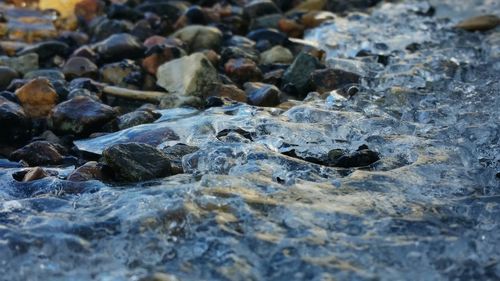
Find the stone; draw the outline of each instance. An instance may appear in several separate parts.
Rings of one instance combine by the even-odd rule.
[[[28,182],[37,180],[42,179],[46,177],[51,176],[45,170],[40,167],[34,167],[36,168],[29,169],[24,175],[22,179],[22,182]]]
[[[247,102],[247,97],[246,93],[235,85],[222,84],[218,84],[213,93],[212,96],[224,97],[239,102]]]
[[[0,96],[0,142],[5,143],[19,143],[26,140],[30,137],[30,133],[32,124],[29,118],[21,106],[5,98]]]
[[[209,95],[213,89],[215,85],[219,80],[217,71],[203,54],[199,53],[194,53],[194,54],[170,61],[160,66],[157,73],[157,84],[169,92],[174,95],[205,97]]]
[[[13,80],[19,77],[18,73],[13,69],[9,67],[4,66],[0,66],[0,90],[3,90],[9,86],[12,81]]]
[[[100,18],[92,22],[91,29],[91,34],[93,34],[92,39],[93,42],[101,41],[106,39],[114,34],[129,34],[132,27],[131,23],[126,21],[120,20],[116,20],[105,18]]]
[[[0,56],[0,65],[6,66],[12,69],[21,74],[27,73],[28,72],[32,70],[35,70],[39,68],[39,62],[38,55],[35,53],[30,53],[25,55],[14,57]]]
[[[351,84],[356,84],[360,82],[361,77],[357,74],[350,72],[345,71],[338,69],[331,69],[321,69],[317,70],[312,73],[312,81],[314,85],[316,91],[322,94],[345,86]]]
[[[172,174],[180,174],[184,172],[183,170],[182,163],[182,158],[186,155],[193,153],[199,150],[199,148],[194,146],[191,146],[183,144],[175,144],[175,145],[168,147],[162,149],[163,152],[170,161],[172,168]]]
[[[356,151],[348,155],[344,155],[334,158],[332,152],[329,152],[329,157],[333,158],[333,163],[331,163],[331,166],[338,167],[346,168],[361,167],[368,166],[374,163],[380,159],[378,153],[368,149],[361,149],[363,150]]]
[[[359,10],[363,10],[373,6],[382,0],[329,0],[327,1],[326,2],[326,10],[336,13],[342,13],[348,11]],[[325,0],[320,0],[323,1]]]
[[[189,52],[195,52],[200,51],[206,49],[211,49],[218,50],[222,42],[222,32],[218,29],[214,27],[205,26],[201,25],[191,25],[183,28],[175,32],[172,36],[181,40],[187,45]]]
[[[309,29],[314,28],[318,26],[327,21],[334,20],[336,16],[332,13],[327,11],[311,11],[309,12],[304,14],[301,18],[301,22],[305,27]]]
[[[252,81],[250,82],[258,81],[262,79],[262,72],[254,61],[249,59],[243,58],[239,58],[235,59],[230,59],[224,66],[225,73],[231,78],[231,80],[240,85],[246,82]]]
[[[17,53],[18,56],[22,56],[28,54],[33,53],[37,54],[40,61],[45,61],[50,58],[56,55],[65,56],[69,53],[69,47],[66,43],[58,41],[53,40],[49,40],[25,47],[21,51]]]
[[[252,19],[253,18],[261,17],[261,16],[273,14],[277,14],[281,13],[280,9],[277,6],[272,0],[254,0],[246,4],[243,9],[246,16]]]
[[[99,0],[81,0],[75,5],[74,12],[75,16],[81,20],[82,20],[88,23],[93,19],[103,14],[104,12],[105,4],[103,1]]]
[[[61,80],[65,80],[65,76],[64,73],[56,69],[41,69],[37,70],[33,70],[25,74],[24,74],[23,78],[27,80],[30,80],[38,78],[45,78],[50,80],[51,81]]]
[[[101,181],[105,179],[106,177],[105,178],[104,168],[102,164],[94,161],[90,161],[79,167],[69,174],[67,178],[68,181],[77,181],[75,182],[94,180],[99,180]]]
[[[289,37],[285,34],[275,29],[267,28],[264,28],[260,29],[254,30],[247,34],[247,38],[254,41],[255,42],[261,41],[265,41],[269,42],[271,46],[279,45],[283,45],[287,42],[288,38]]]
[[[114,172],[117,179],[122,180],[135,182],[136,181],[143,181],[168,176],[172,174],[172,170],[169,158],[160,150],[150,145],[139,143],[125,143],[121,144],[116,144],[104,150],[102,154],[105,162]]]
[[[285,71],[284,69],[276,69],[278,70],[274,70],[267,72],[264,74],[262,82],[264,83],[271,84],[278,86],[282,85],[281,84],[282,78]]]
[[[92,61],[85,57],[74,56],[70,58],[65,64],[62,69],[65,76],[70,80],[75,78],[86,77],[95,79],[98,75],[98,67]]]
[[[135,72],[140,72],[141,68],[132,61],[128,60],[124,60],[122,61],[104,65],[100,70],[101,78],[102,82],[122,87],[127,87],[128,85],[126,78],[131,75]]]
[[[103,61],[117,61],[126,58],[133,59],[138,58],[144,56],[145,48],[141,42],[135,37],[129,34],[122,33],[112,35],[106,39],[97,43],[93,45],[93,49],[97,52]]]
[[[16,90],[15,94],[23,107],[28,116],[35,118],[46,117],[57,103],[58,99],[58,95],[49,80],[45,78],[38,78],[30,81],[20,88]]]
[[[278,45],[260,54],[260,63],[265,65],[266,64],[284,63],[287,64],[292,63],[294,59],[294,57],[290,50],[286,48],[279,45]]]
[[[147,110],[138,110],[123,115],[118,117],[117,120],[117,125],[119,130],[121,130],[136,126],[143,124],[146,124],[151,123],[158,119],[161,115],[151,111]]]
[[[168,44],[161,44],[150,47],[146,53],[146,57],[143,59],[142,64],[143,68],[149,73],[153,75],[157,75],[156,74],[158,67],[166,62],[179,58],[188,54],[184,50],[176,46]]]
[[[62,154],[65,150],[62,146],[45,141],[35,141],[11,153],[10,160],[17,161],[23,161],[30,166],[56,165],[60,164],[64,161],[64,157]]]
[[[256,18],[252,18],[252,20],[250,25],[249,30],[253,30],[265,28],[270,28],[277,29],[278,27],[279,22],[283,17],[283,15],[279,14],[269,14],[271,15],[266,15]]]
[[[75,97],[75,98],[59,104],[53,109],[50,115],[49,124],[56,132],[67,134],[73,134],[79,136],[87,136],[99,129],[105,124],[115,118],[115,111],[111,107],[98,102],[89,97]]]
[[[495,28],[500,25],[500,17],[499,17],[495,15],[480,15],[482,16],[478,16],[467,19],[463,21],[462,21],[455,26],[456,28],[461,29],[468,31],[487,31]]]
[[[305,28],[302,24],[300,24],[294,20],[290,19],[282,18],[278,23],[278,29],[283,32],[287,34],[290,37],[295,37],[299,38],[303,37],[304,32]]]
[[[252,83],[248,82],[250,83],[245,83],[244,87],[248,97],[248,103],[252,105],[266,107],[271,107],[276,106],[280,104],[281,91],[275,86],[270,84],[266,84],[257,82]]]
[[[305,97],[312,89],[312,83],[310,73],[321,67],[319,60],[315,57],[309,54],[302,52],[297,56],[293,62],[285,72],[282,79],[283,86],[287,85],[287,84],[295,89],[295,93],[289,93],[295,95],[300,98]]]

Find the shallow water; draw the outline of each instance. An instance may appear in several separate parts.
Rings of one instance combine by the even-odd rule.
[[[156,271],[171,274],[182,280],[496,280],[500,277],[500,129],[500,44],[500,29],[484,33],[470,33],[454,30],[451,26],[459,20],[482,11],[500,11],[496,1],[466,1],[459,3],[439,0],[435,17],[424,16],[429,6],[424,2],[387,3],[374,9],[371,14],[354,14],[309,32],[306,38],[316,41],[328,50],[330,66],[355,71],[365,76],[357,94],[348,99],[336,92],[323,99],[313,93],[302,103],[288,110],[258,108],[239,104],[200,112],[186,109],[162,110],[163,117],[154,124],[138,126],[122,132],[76,143],[81,150],[96,153],[113,143],[137,140],[149,142],[162,147],[180,142],[200,146],[200,151],[183,158],[183,167],[190,173],[128,186],[113,186],[97,182],[75,184],[53,177],[29,183],[17,183],[11,176],[17,169],[0,169],[0,264],[5,280],[137,280]],[[361,144],[379,152],[382,159],[369,168],[339,169],[303,161],[282,154],[293,149],[301,157],[321,158],[331,149],[338,148],[355,151]],[[353,56],[362,49],[378,55],[354,60]],[[419,51],[411,52],[404,48],[411,43],[420,43]],[[378,63],[385,56],[390,56],[386,65]],[[217,133],[233,128],[225,137]],[[63,177],[70,169],[57,171]]]

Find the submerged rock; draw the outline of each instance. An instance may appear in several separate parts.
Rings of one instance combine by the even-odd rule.
[[[128,181],[141,181],[168,176],[172,174],[172,170],[169,158],[160,150],[150,145],[139,143],[126,143],[122,144],[116,144],[104,150],[102,155],[106,164],[110,166],[118,179]]]
[[[58,99],[58,96],[52,84],[48,79],[44,78],[38,78],[33,80],[32,80],[20,88],[16,90],[15,94],[23,107],[26,113],[31,117],[37,118],[42,117],[46,117],[57,103]]]
[[[55,144],[45,141],[35,141],[15,151],[10,155],[10,159],[16,161],[23,161],[30,166],[57,165],[62,163],[64,159],[62,153],[65,149],[59,145]]]
[[[199,148],[194,146],[191,146],[183,144],[177,144],[172,146],[165,148],[162,150],[170,161],[172,166],[172,173],[174,174],[178,174],[183,173],[182,160],[183,156],[193,153],[199,150]]]
[[[29,169],[24,175],[21,182],[28,182],[33,181],[44,178],[50,176],[50,174],[40,167],[36,167],[32,169]]]
[[[80,136],[88,135],[97,130],[115,117],[116,113],[111,107],[98,102],[89,97],[79,96],[58,105],[51,112],[49,123],[55,131],[66,134],[74,134]]]
[[[176,95],[191,96],[204,97],[208,95],[214,87],[218,80],[218,76],[217,71],[206,57],[201,53],[194,53],[194,54],[170,61],[160,66],[157,73],[157,84],[171,93]]]

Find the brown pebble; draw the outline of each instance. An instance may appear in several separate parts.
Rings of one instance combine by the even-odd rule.
[[[34,168],[29,170],[24,176],[22,180],[24,182],[28,182],[33,181],[44,178],[49,176],[49,174],[45,172],[42,168],[38,167],[36,167]]]
[[[49,80],[45,78],[37,78],[30,81],[19,89],[17,89],[15,93],[26,113],[31,117],[37,118],[42,117],[46,117],[57,103],[58,97],[56,92]]]
[[[483,15],[481,16],[473,17],[465,20],[457,24],[455,27],[461,29],[468,31],[487,31],[497,27],[500,23],[500,18],[495,15]]]

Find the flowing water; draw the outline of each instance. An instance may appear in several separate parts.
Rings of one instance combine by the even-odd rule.
[[[347,99],[340,89],[323,98],[315,94],[288,110],[253,107],[241,104],[199,112],[191,109],[162,110],[163,117],[154,124],[142,125],[117,133],[75,143],[83,151],[99,153],[110,144],[129,141],[143,141],[162,147],[180,142],[201,147],[200,151],[183,157],[183,168],[190,173],[131,185],[113,185],[97,182],[72,183],[61,179],[72,169],[54,169],[60,176],[22,184],[12,178],[15,168],[0,169],[0,266],[3,280],[137,280],[156,272],[167,273],[174,280],[498,280],[500,275],[500,29],[484,33],[469,33],[451,28],[457,21],[469,16],[500,11],[498,1],[436,1],[435,16],[429,16],[429,2],[383,3],[369,13],[352,13],[308,32],[306,37],[327,49],[329,66],[357,72],[365,77],[356,94]],[[357,169],[342,169],[324,166],[299,159],[320,159],[333,149],[356,150],[362,144],[380,153],[381,160],[371,166]],[[292,158],[283,154],[293,149],[299,157]],[[361,50],[374,55],[354,58]]]

